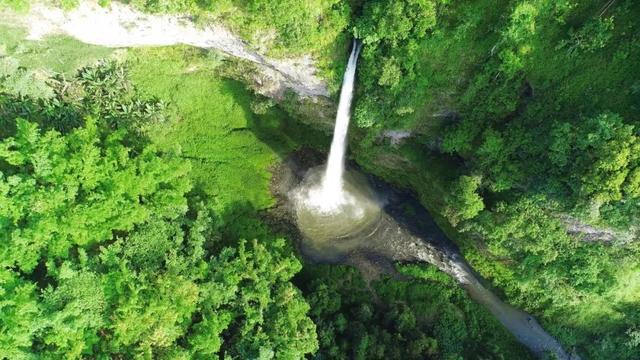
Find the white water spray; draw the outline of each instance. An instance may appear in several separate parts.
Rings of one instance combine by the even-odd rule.
[[[337,210],[350,200],[348,195],[344,190],[344,167],[347,142],[347,136],[350,119],[351,102],[352,102],[357,60],[361,45],[355,40],[353,46],[344,75],[340,96],[335,124],[334,133],[329,155],[327,166],[319,188],[310,191],[308,200],[320,210],[324,212],[332,212]]]
[[[342,196],[343,186],[344,161],[346,149],[346,140],[350,119],[350,112],[354,85],[356,66],[361,45],[354,41],[353,47],[344,76],[339,102],[334,131],[334,135],[331,146],[326,170],[322,185],[325,194],[334,197],[338,200]]]

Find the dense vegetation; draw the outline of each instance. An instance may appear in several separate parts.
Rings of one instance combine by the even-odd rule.
[[[365,42],[359,79],[361,84],[354,116],[362,139],[354,156],[369,169],[415,190],[457,242],[475,267],[505,293],[508,300],[541,316],[546,327],[569,346],[576,345],[582,355],[591,358],[635,358],[638,350],[638,242],[640,151],[639,141],[640,27],[637,20],[640,8],[635,1],[498,1],[444,2],[410,0],[366,2],[353,30]],[[397,128],[412,130],[413,140],[401,147],[379,146],[382,131]],[[403,168],[414,176],[397,176],[401,162],[388,164],[389,152],[411,163]]]
[[[92,356],[205,357],[214,353],[237,357],[296,358],[315,352],[317,358],[526,358],[505,331],[446,278],[430,269],[405,268],[412,281],[385,279],[367,285],[352,269],[305,266],[302,270],[290,243],[266,227],[258,213],[274,204],[268,192],[268,167],[302,143],[317,143],[318,135],[292,121],[271,103],[251,98],[238,83],[221,80],[219,69],[236,65],[188,48],[130,51],[131,80],[121,65],[110,61],[75,72],[80,67],[112,52],[56,37],[41,43],[24,42],[21,31],[0,27],[0,161],[1,199],[0,353],[14,359],[34,353],[46,357]],[[123,1],[150,13],[191,13],[201,23],[222,21],[256,47],[275,57],[313,54],[335,90],[351,35],[363,42],[354,115],[352,155],[364,168],[400,186],[413,189],[472,265],[511,303],[535,314],[549,332],[584,358],[634,359],[640,350],[640,281],[638,233],[640,214],[640,5],[632,0],[592,1],[542,0],[192,1],[130,1]],[[386,140],[385,130],[408,130],[412,137],[398,146]],[[28,1],[0,0],[0,4],[26,10]],[[42,77],[41,68],[75,79]],[[57,3],[70,10],[79,2],[64,0]]]
[[[307,296],[311,309],[309,314],[317,325],[320,347],[319,358],[334,359],[415,359],[436,358],[451,359],[484,358],[492,359],[507,358],[527,359],[531,356],[515,343],[503,327],[497,323],[485,309],[469,300],[451,278],[432,267],[403,266],[400,271],[410,277],[405,282],[386,278],[367,285],[353,268],[321,266],[305,268],[297,281]]]
[[[38,92],[7,79],[34,73],[19,63],[26,61],[20,54],[2,59],[8,64],[1,87],[3,211],[2,268],[2,311],[0,351],[6,358],[53,357],[75,358],[84,357],[203,358],[215,357],[296,359],[315,352],[320,357],[351,357],[353,344],[360,358],[399,356],[414,358],[449,358],[479,351],[493,355],[509,353],[528,356],[488,313],[469,301],[444,274],[432,274],[438,286],[385,280],[369,290],[357,272],[345,269],[309,268],[292,280],[302,267],[289,242],[269,230],[257,212],[274,204],[268,192],[268,166],[298,145],[286,134],[301,132],[277,109],[261,109],[259,115],[249,113],[253,100],[237,83],[219,79],[217,66],[207,53],[184,48],[130,51],[127,65],[109,60],[79,70],[73,78],[30,78]],[[337,346],[331,342],[332,318],[343,312],[342,333],[365,325],[376,330],[355,332],[352,339]],[[387,306],[370,300],[372,291],[394,301]],[[353,282],[349,287],[336,279],[345,275]],[[329,293],[334,303],[327,308],[322,303]],[[268,139],[268,147],[256,137]],[[438,312],[447,303],[447,313]]]
[[[51,99],[37,101],[24,97],[2,96],[1,109],[3,128],[11,133],[0,142],[2,207],[1,217],[2,311],[0,352],[3,357],[14,359],[31,357],[76,358],[82,356],[165,358],[209,357],[217,353],[243,358],[297,358],[316,349],[315,326],[306,314],[310,307],[289,280],[302,266],[283,241],[265,233],[261,241],[238,241],[222,230],[224,218],[214,212],[192,188],[191,165],[178,151],[160,151],[140,134],[140,128],[163,120],[163,107],[157,100],[140,98],[130,84],[123,68],[111,61],[81,70],[73,82],[60,81]]]

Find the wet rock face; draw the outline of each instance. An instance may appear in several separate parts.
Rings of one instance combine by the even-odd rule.
[[[476,301],[484,306],[521,342],[535,354],[541,357],[547,352],[554,353],[558,359],[580,359],[576,354],[569,355],[558,341],[548,334],[532,316],[505,303],[483,285],[481,277],[476,274],[457,249],[446,237],[431,218],[427,211],[412,196],[400,192],[379,180],[369,178],[370,183],[377,193],[382,195],[386,201],[380,219],[373,225],[350,236],[329,241],[316,242],[305,239],[295,225],[295,210],[286,195],[301,182],[308,168],[318,165],[322,160],[322,156],[315,156],[309,151],[294,155],[274,171],[272,189],[280,205],[272,212],[279,214],[279,224],[287,224],[290,236],[296,239],[300,253],[309,261],[321,263],[344,264],[355,266],[360,270],[367,281],[372,280],[383,274],[401,278],[395,271],[393,262],[426,262],[434,265],[454,278],[467,292]]]
[[[215,49],[225,54],[254,64],[259,74],[256,78],[256,89],[263,95],[281,99],[287,90],[291,90],[301,97],[327,97],[329,93],[326,83],[316,75],[314,60],[308,56],[290,59],[275,59],[267,57],[261,52],[250,49],[243,40],[236,36],[223,26],[218,24],[198,26],[187,16],[145,14],[125,4],[114,2],[107,8],[100,7],[96,2],[85,1],[72,11],[65,11],[40,3],[32,4],[28,14],[18,14],[8,11],[0,11],[0,23],[12,26],[24,26],[29,31],[28,40],[38,40],[53,34],[65,34],[87,44],[118,48],[145,46],[162,46],[184,44],[206,49]]]
[[[601,242],[609,244],[615,243],[619,243],[623,244],[632,241],[635,237],[632,231],[622,232],[607,228],[599,228],[586,223],[578,219],[566,214],[560,214],[558,217],[565,227],[568,233],[576,236],[587,242]]]
[[[299,231],[296,235],[300,252],[310,261],[324,263],[364,263],[363,259],[369,259],[378,263],[384,263],[383,259],[389,262],[400,261],[406,262],[423,261],[436,265],[439,269],[449,274],[462,283],[467,282],[465,269],[458,264],[460,257],[454,245],[449,242],[424,208],[409,195],[399,192],[380,180],[368,178],[370,185],[379,196],[383,204],[382,213],[375,223],[353,234],[331,241],[314,242],[304,238]],[[274,171],[272,190],[278,199],[281,219],[295,225],[295,210],[289,198],[290,191],[299,185],[306,173],[307,169],[318,165],[322,160],[322,156],[314,155],[312,151],[304,151],[294,155]],[[406,215],[409,208],[412,216]]]
[[[382,140],[388,140],[391,145],[396,147],[402,144],[407,139],[415,135],[411,131],[407,130],[386,130],[382,132],[381,137]]]

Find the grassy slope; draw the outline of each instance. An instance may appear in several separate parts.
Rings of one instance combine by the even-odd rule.
[[[97,46],[84,44],[74,39],[63,36],[57,36],[49,37],[44,41],[23,41],[28,33],[23,29],[0,24],[0,56],[8,55],[19,60],[21,66],[32,69],[42,69],[50,72],[63,74],[66,76],[72,75],[79,68],[85,65],[92,63],[101,58],[107,57],[114,53],[113,49]]]
[[[132,53],[132,77],[135,83],[142,91],[168,102],[177,116],[177,121],[165,127],[154,129],[152,138],[162,148],[170,148],[180,144],[184,156],[194,163],[193,177],[197,185],[216,202],[217,208],[238,201],[246,201],[259,210],[271,206],[273,201],[268,191],[269,176],[268,167],[277,160],[278,155],[251,132],[250,126],[256,116],[249,111],[249,96],[239,83],[217,78],[207,69],[188,68],[198,65],[190,64],[188,56],[172,48],[136,50]],[[275,114],[271,113],[258,120],[276,121]]]
[[[256,115],[249,110],[253,96],[239,82],[220,78],[203,51],[187,47],[173,47],[169,48],[141,49],[130,50],[128,55],[134,83],[139,89],[168,103],[174,120],[150,130],[152,139],[160,149],[179,147],[184,157],[193,163],[192,177],[197,190],[208,204],[222,219],[226,234],[231,238],[270,238],[274,235],[259,218],[258,212],[274,205],[274,200],[270,193],[269,184],[271,177],[270,168],[296,147],[297,143],[282,132],[290,126],[287,116],[273,107],[263,115]]]

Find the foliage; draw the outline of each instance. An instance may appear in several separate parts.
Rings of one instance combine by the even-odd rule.
[[[355,36],[363,41],[364,46],[360,62],[360,79],[363,93],[367,94],[368,101],[356,103],[355,118],[359,125],[367,127],[392,117],[390,105],[395,103],[406,112],[413,113],[412,99],[407,98],[403,99],[397,95],[409,96],[409,87],[420,75],[416,70],[416,58],[421,57],[419,43],[436,24],[435,2],[431,0],[418,0],[386,1],[367,1],[363,6],[362,14],[356,21],[353,30]]]
[[[0,91],[12,94],[45,99],[54,96],[51,88],[47,85],[42,77],[34,71],[29,71],[19,66],[19,61],[11,57],[0,57]]]
[[[452,194],[446,198],[447,206],[445,210],[445,215],[450,222],[454,225],[456,225],[461,221],[471,219],[480,213],[484,208],[484,204],[481,197],[477,192],[481,182],[481,178],[478,176],[461,176],[453,187]]]
[[[562,48],[567,47],[567,51],[572,52],[578,50],[593,52],[606,46],[608,41],[613,37],[612,31],[614,26],[613,17],[604,18],[598,17],[598,18],[588,20],[582,27],[577,30],[571,29],[569,31],[570,39],[561,41],[558,45],[558,48]]]
[[[400,47],[402,43],[424,37],[427,31],[435,25],[435,2],[428,0],[386,1],[385,0],[365,2],[362,13],[354,28],[355,36],[363,41],[364,45],[370,45],[374,47],[385,46],[392,48]]]
[[[83,91],[83,108],[97,112],[107,122],[107,126],[114,128],[119,128],[123,127],[132,130],[140,131],[143,126],[149,123],[156,123],[164,121],[163,115],[164,103],[156,99],[142,99],[137,93],[128,78],[128,69],[120,62],[111,60],[107,61],[100,61],[95,65],[83,68],[78,71],[77,79]]]
[[[74,82],[57,81],[65,88],[77,87],[82,95],[74,98],[56,90],[54,99],[41,101],[2,95],[2,124],[16,123],[2,130],[12,135],[0,140],[0,229],[0,310],[0,352],[11,358],[70,358],[101,357],[118,358],[221,357],[298,359],[318,349],[314,324],[308,316],[309,306],[290,280],[302,267],[284,240],[275,238],[251,212],[239,213],[248,217],[242,224],[256,229],[242,229],[243,235],[260,235],[264,240],[236,241],[240,233],[224,219],[234,210],[218,207],[221,213],[213,213],[193,191],[190,162],[173,146],[160,151],[145,138],[147,132],[131,124],[157,125],[144,111],[126,111],[130,104],[146,104],[128,80],[126,69],[115,63],[101,63],[92,68],[82,69]],[[57,122],[69,114],[87,119],[63,132],[54,129]],[[42,129],[37,123],[19,118],[27,110],[50,128]],[[153,114],[165,116],[167,108],[153,108]]]
[[[626,125],[621,117],[615,114],[603,114],[593,118],[587,119],[578,126],[567,123],[554,124],[551,137],[550,161],[555,167],[556,171],[565,172],[561,178],[572,191],[578,199],[595,202],[601,204],[624,199],[632,199],[640,196],[640,142],[633,125]]]
[[[637,2],[625,1],[604,4],[592,1],[507,0],[503,1],[435,2],[433,19],[425,33],[411,33],[412,25],[420,30],[425,17],[396,23],[393,8],[406,6],[409,1],[384,3],[379,1],[365,2],[361,16],[354,21],[354,32],[366,42],[360,63],[354,120],[358,128],[351,146],[354,156],[363,167],[399,185],[412,188],[448,234],[455,239],[469,261],[513,302],[543,318],[543,324],[567,346],[573,346],[586,358],[634,358],[626,346],[627,331],[634,323],[640,298],[622,285],[636,282],[640,204],[637,193],[638,111],[637,83],[640,79],[638,25],[631,14],[639,11]],[[377,141],[383,131],[400,129],[414,132],[415,137],[396,150]],[[594,234],[610,233],[615,239],[612,243],[587,242]]]
[[[75,8],[79,5],[79,0],[56,0],[56,5],[60,6],[62,9],[67,11],[71,10]]]
[[[640,214],[638,142],[639,47],[638,3],[630,0],[607,2],[558,0],[398,1],[159,1],[131,0],[131,5],[149,12],[190,13],[201,23],[222,21],[254,47],[275,56],[313,54],[335,87],[346,55],[349,31],[365,43],[360,61],[351,146],[353,156],[366,168],[404,187],[412,187],[475,268],[511,302],[534,313],[554,336],[586,358],[636,358],[640,285],[637,237]],[[150,215],[124,230],[90,239],[94,246],[70,236],[59,248],[47,246],[37,251],[37,263],[29,275],[15,266],[1,269],[0,309],[0,350],[14,358],[26,357],[33,351],[52,358],[111,354],[115,357],[299,357],[319,346],[323,357],[441,356],[494,357],[511,353],[510,338],[483,321],[476,321],[479,311],[435,274],[417,269],[404,270],[428,283],[384,281],[373,283],[379,303],[353,273],[306,269],[298,284],[304,288],[319,335],[316,345],[306,305],[287,280],[300,267],[259,218],[258,211],[274,205],[269,193],[269,166],[311,136],[307,128],[301,130],[268,102],[252,101],[239,84],[218,79],[219,72],[194,49],[149,49],[130,51],[134,80],[151,97],[135,92],[117,65],[106,63],[85,70],[71,82],[46,79],[32,69],[42,67],[71,77],[76,69],[112,52],[56,36],[39,43],[22,41],[24,32],[4,27],[2,31],[2,91],[23,97],[0,96],[1,137],[17,139],[16,116],[38,124],[37,146],[47,139],[65,139],[86,130],[84,118],[91,114],[98,139],[89,145],[101,149],[99,159],[109,159],[107,140],[116,138],[130,159],[138,159],[154,143],[153,156],[172,159],[177,144],[182,146],[181,158],[196,164],[188,176],[212,214],[191,203],[189,212],[166,219]],[[395,149],[375,140],[387,129],[412,131],[414,137]],[[585,242],[580,230],[625,234],[611,243]],[[5,163],[1,165],[31,176],[42,168]],[[274,279],[267,264],[282,264],[284,277]],[[234,271],[239,266],[251,268],[257,276]],[[237,238],[258,238],[262,241],[237,244]],[[98,194],[112,194],[105,184]],[[247,297],[251,306],[240,306]],[[576,221],[568,225],[566,214]]]
[[[22,279],[16,272],[3,268],[0,273],[1,278],[0,285],[0,335],[0,351],[6,358],[19,359],[28,358],[29,351],[31,346],[31,339],[34,333],[39,330],[41,326],[38,321],[41,314],[36,297],[35,284],[27,280]]]
[[[189,166],[174,156],[168,156],[161,159],[152,148],[146,148],[139,156],[130,157],[131,150],[123,146],[120,141],[122,134],[117,132],[100,141],[95,120],[89,118],[84,128],[78,128],[65,137],[53,130],[42,133],[35,124],[22,119],[17,119],[17,131],[15,135],[0,142],[0,158],[3,164],[0,186],[3,195],[2,216],[2,267],[15,265],[22,271],[31,273],[42,256],[64,259],[68,257],[69,251],[73,246],[88,247],[111,238],[114,231],[128,231],[154,214],[171,218],[184,211],[186,204],[182,195],[191,187],[185,176]]]
[[[559,220],[550,216],[541,206],[550,204],[542,198],[525,198],[513,203],[499,203],[491,213],[487,212],[482,214],[479,221],[482,225],[480,231],[491,253],[500,257],[507,257],[518,265],[509,270],[510,274],[516,281],[504,289],[509,292],[515,292],[509,297],[525,303],[525,297],[536,295],[526,301],[528,307],[541,309],[553,302],[555,306],[562,306],[570,299],[584,293],[599,293],[613,285],[611,254],[604,251],[604,246],[599,244],[589,244],[569,236]],[[563,293],[564,297],[557,297],[558,293]]]
[[[317,324],[320,346],[319,357],[337,359],[451,359],[475,357],[492,358],[498,357],[525,358],[530,357],[486,310],[471,302],[449,277],[431,267],[411,265],[401,267],[402,272],[418,278],[408,281],[400,281],[387,278],[381,279],[367,286],[355,269],[323,266],[304,269],[299,281],[311,306],[310,315]]]
[[[55,129],[64,133],[68,132],[82,124],[87,116],[100,118],[95,125],[100,128],[119,129],[139,134],[139,138],[130,137],[124,140],[129,145],[137,150],[147,142],[143,134],[148,127],[165,121],[164,103],[154,98],[145,98],[135,89],[127,78],[128,69],[124,63],[111,60],[103,60],[93,65],[79,69],[75,77],[69,80],[57,75],[53,78],[30,83],[43,90],[38,92],[26,91],[14,87],[10,77],[6,77],[0,83],[0,89],[4,89],[9,94],[20,95],[20,98],[0,98],[3,112],[28,117],[43,127]],[[0,121],[6,120],[0,134],[10,135],[15,129],[11,119],[7,117]],[[23,72],[28,74],[33,72],[18,67],[18,73]]]

